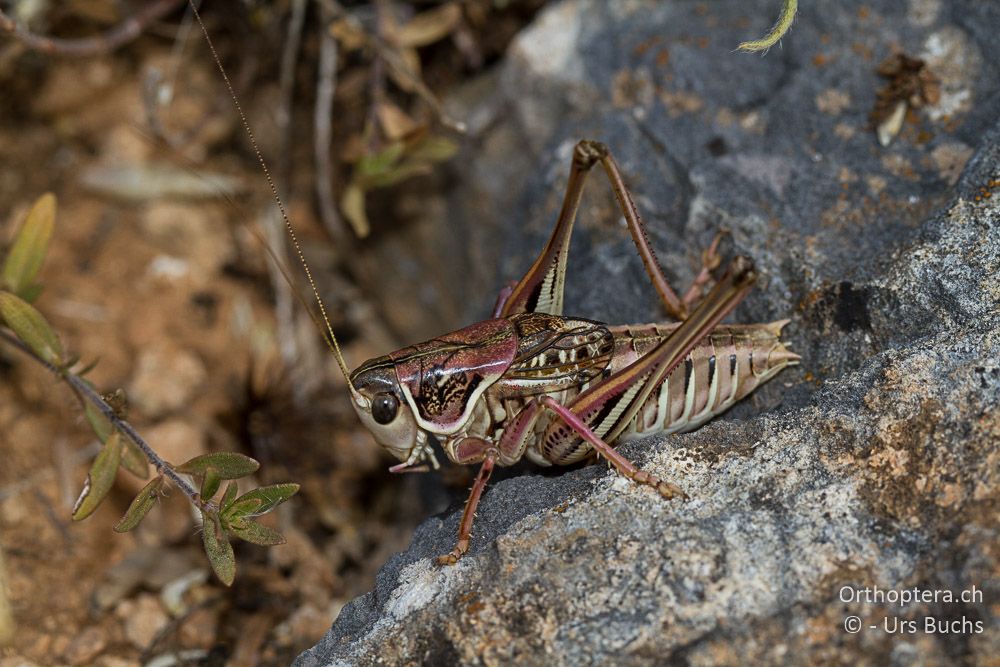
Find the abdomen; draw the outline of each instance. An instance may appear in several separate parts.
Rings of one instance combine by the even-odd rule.
[[[717,326],[711,335],[702,340],[685,359],[651,394],[618,439],[625,439],[662,432],[671,433],[693,430],[724,411],[789,365],[797,364],[800,357],[788,350],[780,338],[780,331],[789,321],[783,320],[766,324]],[[610,327],[616,339],[615,357],[612,363],[612,371],[623,367],[651,350],[668,335],[677,324]]]

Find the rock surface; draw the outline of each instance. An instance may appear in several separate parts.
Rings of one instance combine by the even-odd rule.
[[[504,480],[491,487],[480,506],[471,552],[455,567],[439,569],[431,558],[452,548],[459,512],[425,521],[409,549],[386,564],[373,591],[347,605],[326,637],[297,664],[558,664],[749,663],[942,664],[983,663],[1000,654],[1000,278],[1000,72],[1000,9],[990,3],[923,0],[805,4],[791,35],[765,58],[732,54],[734,44],[767,29],[776,2],[655,3],[576,0],[553,5],[516,41],[483,102],[457,102],[476,138],[448,207],[449,227],[420,223],[413,231],[451,253],[452,289],[467,321],[484,316],[483,294],[522,272],[547,235],[558,208],[572,145],[578,137],[601,138],[616,152],[666,270],[684,285],[717,227],[731,230],[734,250],[754,257],[765,279],[735,315],[738,322],[793,318],[787,335],[804,360],[729,413],[693,434],[648,439],[622,446],[629,457],[687,490],[691,500],[669,503],[598,466]],[[580,213],[566,311],[614,322],[654,319],[655,301],[605,185],[593,185]],[[912,114],[891,146],[880,147],[866,119],[882,83],[874,68],[895,49],[925,58],[942,83],[939,103]],[[900,606],[844,592],[869,587],[942,591],[937,600]],[[966,601],[943,599],[974,587],[982,593]],[[914,621],[914,631],[887,632],[901,621]],[[845,632],[849,617],[860,618],[861,632]],[[950,625],[927,632],[925,617]]]

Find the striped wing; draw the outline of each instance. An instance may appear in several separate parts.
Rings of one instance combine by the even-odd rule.
[[[605,325],[590,320],[559,317],[537,312],[514,315],[509,318],[518,334],[518,351],[502,382],[506,388],[520,395],[528,395],[559,390],[582,385],[608,372],[615,345],[614,336]]]

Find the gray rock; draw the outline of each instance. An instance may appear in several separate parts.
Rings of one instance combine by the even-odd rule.
[[[766,29],[776,2],[655,3],[576,1],[552,5],[518,38],[485,101],[465,107],[478,133],[447,206],[449,226],[423,226],[420,233],[454,251],[444,270],[462,279],[444,280],[467,322],[485,315],[485,294],[522,272],[545,239],[560,202],[571,147],[578,137],[599,138],[614,148],[665,266],[681,286],[693,276],[699,253],[720,225],[732,230],[733,250],[753,256],[765,278],[735,315],[740,322],[792,317],[789,338],[805,359],[722,418],[693,433],[624,444],[626,455],[688,491],[691,500],[670,503],[598,466],[505,479],[491,487],[481,503],[471,552],[454,568],[437,568],[431,558],[453,546],[459,512],[430,519],[418,528],[409,549],[386,563],[372,592],[347,605],[326,637],[296,664],[729,664],[769,663],[922,664],[984,663],[1000,654],[1000,561],[997,510],[1000,493],[1000,145],[999,7],[993,3],[937,1],[805,3],[791,35],[765,58],[731,54],[733,45]],[[616,322],[656,319],[655,299],[603,184],[585,199],[571,266],[567,312]],[[879,147],[866,119],[881,83],[873,69],[895,48],[926,58],[941,79],[942,100],[919,115],[888,148]],[[976,587],[979,598],[898,605],[847,592],[868,587],[959,592]],[[957,624],[927,633],[924,617]],[[898,621],[914,621],[915,631],[887,632]],[[860,633],[843,630],[852,615],[863,623]]]

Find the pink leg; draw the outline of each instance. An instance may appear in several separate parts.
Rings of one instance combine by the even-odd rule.
[[[405,462],[389,467],[388,471],[394,474],[417,473],[424,473],[430,471],[430,467],[426,464],[421,464],[413,466]]]
[[[495,463],[495,452],[489,452],[484,460],[472,488],[464,510],[460,524],[458,541],[454,549],[448,554],[438,557],[437,561],[438,565],[454,565],[468,550],[471,537],[471,531],[476,509],[480,500],[483,491],[488,481]]]
[[[500,290],[493,311],[493,318],[499,318],[502,314],[504,308],[514,289],[517,285],[516,281],[511,281]]]
[[[621,454],[601,439],[573,412],[549,396],[545,396],[540,401],[557,415],[592,445],[599,455],[605,458],[624,476],[640,484],[646,485],[656,489],[666,500],[677,496],[687,498],[686,494],[678,487],[657,477],[650,473],[638,468]]]
[[[502,465],[510,465],[518,461],[522,456],[532,429],[541,411],[541,405],[534,399],[527,403],[510,421],[501,438],[499,445],[483,438],[465,437],[454,444],[454,459],[461,464],[469,464],[482,461],[482,465],[473,486],[460,523],[458,541],[454,550],[448,554],[438,558],[439,565],[452,565],[467,551],[471,537],[471,531],[477,506],[495,463]]]

